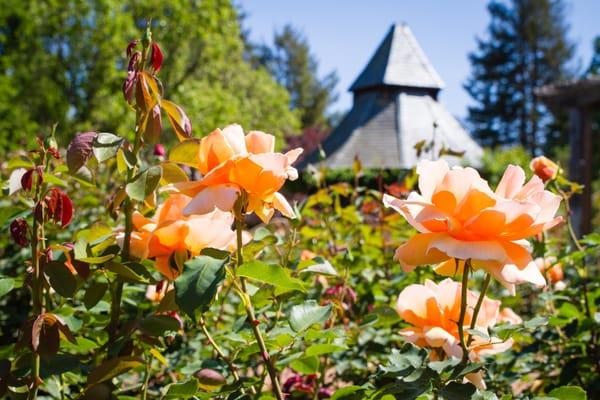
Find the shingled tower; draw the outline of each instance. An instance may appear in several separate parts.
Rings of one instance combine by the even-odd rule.
[[[465,151],[466,163],[478,165],[483,151],[451,114],[436,99],[444,84],[420,47],[407,25],[393,25],[367,65],[350,88],[354,96],[353,107],[341,122],[322,144],[327,157],[326,164],[332,168],[350,168],[357,155],[365,168],[411,168],[419,162],[413,145],[423,140],[435,142],[435,153],[443,146],[458,151]],[[318,156],[316,152],[309,156],[306,162],[318,162]],[[445,156],[450,164],[460,163],[457,157]],[[431,153],[420,156],[431,158]]]

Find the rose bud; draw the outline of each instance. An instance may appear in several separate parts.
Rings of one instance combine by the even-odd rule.
[[[163,60],[163,56],[162,52],[160,48],[156,42],[152,42],[151,53],[150,61],[151,61],[152,66],[155,71],[155,73],[158,73],[161,67]]]
[[[160,157],[164,156],[166,153],[165,149],[163,145],[159,143],[157,143],[156,145],[155,143],[153,154]]]
[[[530,169],[544,182],[555,179],[559,171],[559,166],[551,160],[543,156],[540,156],[533,159],[530,164]]]
[[[19,217],[12,221],[10,225],[10,232],[13,239],[19,246],[24,247],[28,245],[29,241],[27,235],[28,229],[28,225],[25,219]]]
[[[139,41],[138,39],[134,39],[136,40],[132,40],[128,45],[126,51],[127,56],[130,57],[133,51],[133,50],[137,45]]]

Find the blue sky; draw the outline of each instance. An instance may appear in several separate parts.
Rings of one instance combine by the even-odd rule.
[[[486,8],[487,0],[371,0],[367,1],[351,0],[305,0],[301,1],[267,0],[238,0],[237,2],[247,13],[246,26],[250,31],[252,40],[271,42],[274,31],[289,22],[301,30],[308,39],[312,50],[319,60],[321,75],[335,69],[340,79],[338,87],[339,98],[332,110],[347,110],[352,104],[351,94],[346,91],[363,68],[393,22],[407,22],[430,60],[447,85],[440,95],[441,100],[452,113],[460,118],[465,118],[470,98],[461,86],[470,73],[470,66],[466,55],[476,47],[475,37],[484,35],[489,19]],[[600,0],[572,0],[567,2],[566,19],[571,26],[570,38],[577,43],[576,57],[581,64],[588,65],[592,52],[592,39],[600,33]]]

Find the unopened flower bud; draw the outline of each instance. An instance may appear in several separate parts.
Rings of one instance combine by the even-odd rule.
[[[559,166],[551,160],[543,156],[540,156],[535,158],[531,161],[530,166],[531,170],[544,182],[555,179],[559,171]]]

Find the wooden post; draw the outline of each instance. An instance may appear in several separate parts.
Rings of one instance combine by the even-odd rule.
[[[570,128],[570,143],[569,180],[585,185],[582,194],[574,195],[571,200],[572,220],[575,233],[579,236],[591,232],[592,204],[592,120],[592,114],[588,107],[573,107],[569,110]]]

